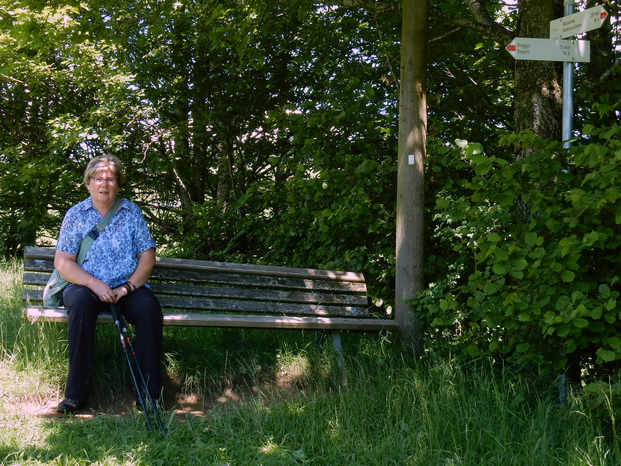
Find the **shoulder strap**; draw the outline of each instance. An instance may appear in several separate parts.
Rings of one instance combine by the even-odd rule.
[[[96,227],[99,232],[103,231],[111,219],[116,213],[119,209],[121,205],[122,200],[118,197],[115,201],[114,205],[110,208],[106,214],[102,219],[97,225]]]
[[[82,264],[90,247],[94,241],[105,228],[111,219],[121,207],[122,200],[118,197],[113,205],[102,219],[82,240],[80,244],[80,247],[76,261],[80,265]]]

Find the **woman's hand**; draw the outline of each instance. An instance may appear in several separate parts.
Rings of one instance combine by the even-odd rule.
[[[54,259],[54,266],[59,272],[62,277],[69,282],[79,285],[88,287],[102,301],[108,303],[115,303],[118,299],[113,291],[107,284],[91,275],[81,268],[76,261],[76,256],[59,250],[57,250]]]
[[[121,285],[113,289],[112,291],[114,294],[115,298],[114,303],[118,302],[120,299],[128,295],[130,293],[129,292],[125,286]]]
[[[115,304],[118,300],[117,293],[112,289],[104,282],[93,277],[86,286],[93,291],[102,302],[111,303]]]

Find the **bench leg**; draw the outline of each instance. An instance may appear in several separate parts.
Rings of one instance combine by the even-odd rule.
[[[344,368],[344,360],[342,344],[341,336],[339,332],[332,332],[333,344],[333,348],[336,354],[337,362],[340,369],[343,370]]]
[[[341,384],[346,387],[347,383],[347,377],[345,369],[345,364],[341,336],[340,332],[332,332],[333,342],[333,348],[336,354],[337,362],[339,369],[341,377]]]
[[[345,372],[345,367],[344,354],[342,344],[341,333],[337,331],[329,331],[332,336],[332,344],[336,359],[337,364],[341,377],[341,381],[343,385],[346,385],[347,383]],[[315,331],[315,344],[319,346],[323,344],[325,341],[327,331]]]

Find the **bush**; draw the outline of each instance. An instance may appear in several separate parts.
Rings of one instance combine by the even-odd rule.
[[[424,315],[431,341],[440,335],[447,337],[466,355],[497,354],[519,362],[549,362],[558,370],[569,361],[601,369],[621,360],[621,315],[618,304],[621,263],[621,188],[621,126],[615,122],[603,128],[584,127],[584,138],[567,151],[558,144],[542,141],[529,134],[503,136],[499,151],[508,150],[508,154],[496,156],[485,153],[480,144],[461,143],[461,158],[458,163],[464,173],[472,174],[456,188],[442,190],[437,197],[435,209],[436,235],[439,239],[451,238],[457,263],[444,279],[433,282],[414,303],[415,310]],[[527,154],[516,162],[512,153]]]

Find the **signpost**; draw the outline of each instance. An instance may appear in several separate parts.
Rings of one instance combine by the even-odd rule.
[[[526,38],[516,37],[506,46],[506,50],[517,60],[563,61],[562,130],[563,147],[569,148],[571,139],[573,110],[573,62],[590,62],[590,42],[586,40],[561,40],[601,27],[608,16],[607,11],[601,6],[596,6],[577,13],[573,13],[573,0],[564,0],[564,16],[550,21],[550,39],[538,38]]]
[[[507,51],[516,59],[523,60],[560,61],[567,62],[590,62],[590,45],[589,41],[583,40],[572,40],[550,39],[534,38],[516,37],[506,47]]]
[[[599,5],[580,12],[575,13],[550,21],[550,39],[561,38],[566,38],[592,30],[600,28],[608,15],[603,6]]]
[[[562,126],[561,139],[564,149],[569,149],[571,144],[571,138],[573,126],[573,116],[574,112],[573,99],[573,90],[574,84],[573,63],[564,61],[563,66],[562,104]],[[574,9],[573,0],[565,0],[564,7],[564,18],[572,18]],[[552,31],[552,24],[550,28]]]

